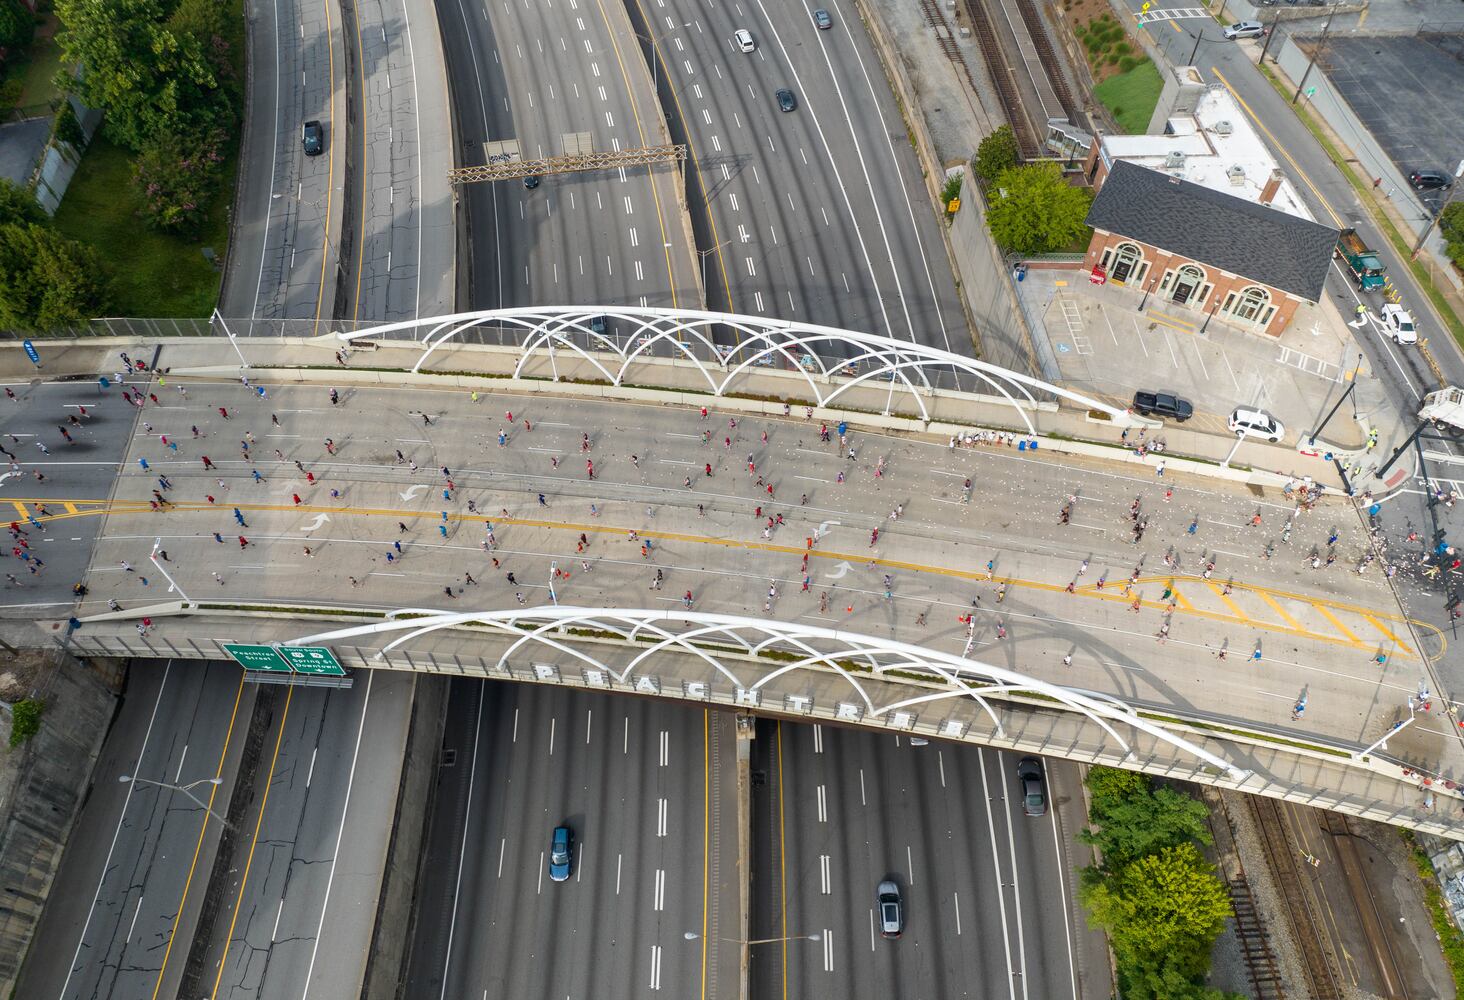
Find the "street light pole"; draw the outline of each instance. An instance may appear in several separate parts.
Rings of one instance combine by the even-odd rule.
[[[232,825],[224,818],[216,813],[206,804],[192,794],[191,789],[202,784],[218,786],[223,783],[223,779],[219,777],[201,779],[182,785],[148,779],[124,774],[118,777],[120,783],[143,784],[180,792],[226,827],[233,829]]]
[[[185,603],[191,603],[185,594],[164,567],[157,557],[160,548],[161,540],[159,536],[155,541],[152,551],[150,555],[150,560],[168,581],[170,585],[170,589],[176,591]]]

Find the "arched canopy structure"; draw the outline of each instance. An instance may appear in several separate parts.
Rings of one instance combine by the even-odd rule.
[[[1133,708],[1110,696],[1056,685],[995,665],[897,641],[800,623],[685,610],[555,607],[454,612],[431,609],[400,609],[381,621],[293,639],[287,645],[310,645],[376,636],[390,637],[377,656],[438,630],[464,628],[510,639],[498,662],[499,667],[535,648],[552,651],[558,660],[601,671],[623,683],[655,656],[672,652],[743,689],[757,691],[782,676],[805,669],[838,676],[870,716],[878,718],[922,704],[966,698],[980,706],[1000,734],[1003,728],[989,700],[1025,694],[1040,697],[1056,707],[1083,715],[1106,732],[1128,753],[1131,748],[1115,727],[1134,728],[1242,781],[1247,772],[1139,715]],[[867,678],[900,681],[912,673],[925,680],[909,697],[876,703]],[[626,645],[576,642],[575,633],[619,637]],[[607,658],[607,650],[626,650],[616,663]]]

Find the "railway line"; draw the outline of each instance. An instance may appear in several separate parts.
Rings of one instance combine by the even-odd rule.
[[[1057,50],[1053,45],[1038,0],[963,0],[981,54],[989,68],[1002,111],[1011,126],[1024,160],[1041,156],[1049,119],[1064,119],[1083,128],[1088,126],[1080,104],[1074,101]],[[923,10],[929,0],[921,0]],[[948,43],[942,38],[942,49]]]

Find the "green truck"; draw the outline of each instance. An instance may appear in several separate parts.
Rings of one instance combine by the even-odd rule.
[[[1335,253],[1347,263],[1360,289],[1365,291],[1381,288],[1385,285],[1384,268],[1376,253],[1369,248],[1353,228],[1341,229]]]

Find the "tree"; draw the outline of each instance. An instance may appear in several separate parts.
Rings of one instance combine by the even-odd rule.
[[[0,48],[14,52],[22,50],[29,46],[33,38],[35,29],[35,15],[19,0],[0,0]]]
[[[135,183],[142,197],[144,219],[155,228],[176,233],[194,233],[204,218],[207,205],[220,184],[226,138],[222,129],[214,129],[197,139],[189,136],[155,137],[147,140],[133,164]]]
[[[1140,773],[1106,768],[1093,768],[1088,779],[1092,800],[1090,819],[1096,826],[1079,832],[1080,841],[1096,846],[1102,854],[1104,872],[1116,872],[1142,856],[1184,843],[1210,844],[1212,839],[1207,826],[1207,809],[1203,803],[1170,787],[1155,787],[1149,777]]]
[[[52,135],[55,140],[66,143],[79,152],[86,147],[86,135],[76,116],[70,97],[63,97],[59,103],[52,127]]]
[[[1057,163],[1044,162],[1009,168],[998,175],[992,193],[987,219],[993,238],[1003,250],[1024,255],[1056,252],[1071,248],[1091,232],[1084,222],[1093,196],[1090,191],[1067,184]]]
[[[44,212],[29,190],[5,178],[0,178],[0,225],[19,223],[45,223],[47,218]]]
[[[1449,257],[1456,266],[1464,269],[1464,202],[1454,201],[1447,206],[1440,216],[1440,231],[1446,242],[1446,247]]]
[[[1232,911],[1224,887],[1209,864],[1192,843],[1184,843],[1132,861],[1115,874],[1089,881],[1080,888],[1080,897],[1090,911],[1090,921],[1107,932],[1120,968],[1151,969],[1170,967],[1184,979],[1197,979],[1208,971],[1210,951]]]
[[[44,702],[36,699],[24,699],[13,704],[11,709],[12,715],[12,727],[8,744],[13,748],[32,738],[40,730],[40,718],[44,708]]]
[[[1019,151],[1011,125],[1003,125],[984,138],[979,145],[972,166],[977,176],[983,183],[990,185],[1004,171],[1016,166],[1019,161]]]
[[[100,258],[92,248],[68,239],[45,226],[34,223],[0,224],[0,325],[13,329],[42,330],[81,325],[99,310],[104,300],[105,284]]]
[[[59,38],[65,65],[82,64],[86,71],[76,80],[62,79],[62,88],[73,87],[88,105],[107,110],[104,127],[111,139],[132,150],[139,150],[148,138],[227,124],[228,99],[203,51],[203,44],[193,34],[168,29],[161,0],[56,0],[56,12],[65,27]]]
[[[1163,961],[1156,968],[1124,968],[1120,970],[1121,979],[1120,989],[1123,1000],[1244,1000],[1241,996],[1210,988],[1203,983],[1202,978],[1188,976],[1171,962]]]

